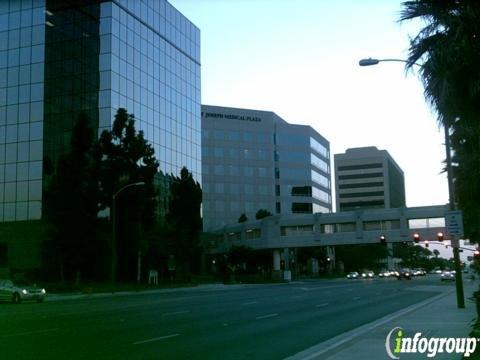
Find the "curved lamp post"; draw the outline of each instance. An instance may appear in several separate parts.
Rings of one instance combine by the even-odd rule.
[[[118,191],[113,194],[112,199],[111,217],[112,223],[112,243],[111,266],[111,271],[112,291],[115,289],[116,273],[117,254],[116,247],[116,199],[119,194],[126,189],[131,187],[138,186],[142,186],[146,183],[142,181],[128,184],[119,189]]]
[[[451,243],[453,251],[456,276],[456,280],[457,304],[458,308],[465,308],[464,298],[464,294],[460,261],[459,250],[459,240],[452,236]],[[455,210],[455,203],[453,185],[453,177],[451,155],[450,141],[449,126],[444,126],[444,131],[446,155],[447,175],[449,198],[449,210],[451,211]],[[376,65],[380,62],[397,62],[408,63],[408,61],[403,59],[384,59],[364,58],[359,61],[359,66],[371,66]],[[414,63],[412,64],[421,67],[420,63]]]

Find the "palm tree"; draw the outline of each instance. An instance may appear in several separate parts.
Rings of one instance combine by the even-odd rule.
[[[422,19],[426,25],[410,42],[410,46],[407,66],[409,70],[416,62],[421,64],[420,74],[424,87],[425,97],[437,114],[439,123],[449,129],[453,152],[453,172],[455,184],[455,193],[458,205],[463,210],[466,234],[472,241],[480,241],[480,208],[476,203],[480,197],[480,115],[480,2],[472,0],[412,0],[403,2],[399,21]]]
[[[437,258],[439,258],[437,257],[441,254],[440,253],[438,249],[434,249],[433,252],[433,253],[436,259]]]

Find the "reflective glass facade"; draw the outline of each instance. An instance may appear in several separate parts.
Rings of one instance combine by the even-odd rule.
[[[42,194],[47,174],[69,142],[71,129],[80,111],[86,112],[98,132],[110,128],[116,110],[122,106],[135,115],[137,128],[154,147],[161,171],[166,174],[178,174],[183,165],[192,171],[197,181],[201,181],[200,69],[200,34],[198,29],[165,0],[72,1],[48,0],[0,0],[0,222],[35,219],[42,217]]]
[[[41,216],[44,121],[44,70],[45,48],[45,10],[43,1],[0,1],[0,221],[7,221],[35,219]]]
[[[182,166],[186,166],[194,175],[197,180],[201,182],[200,68],[200,34],[198,29],[166,1],[133,1],[121,0],[117,2],[106,2],[101,4],[100,13],[100,47],[99,68],[100,74],[99,109],[99,130],[108,129],[118,107],[124,107],[137,118],[136,126],[138,130],[143,130],[146,138],[152,143],[162,172],[178,175]]]

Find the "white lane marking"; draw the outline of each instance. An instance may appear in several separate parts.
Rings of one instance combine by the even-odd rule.
[[[274,314],[269,314],[261,316],[257,316],[256,319],[257,320],[270,318],[278,316],[278,313],[272,313]]]
[[[145,343],[157,341],[170,338],[176,337],[180,335],[181,334],[172,334],[168,335],[160,337],[150,339],[139,341],[132,343],[134,345],[144,344]]]
[[[185,310],[183,311],[179,311],[173,312],[163,313],[162,316],[167,316],[176,315],[188,313],[191,311],[189,310]]]
[[[60,329],[58,328],[52,328],[50,329],[38,330],[26,332],[14,334],[9,334],[1,336],[3,337],[10,337],[27,335],[38,334],[54,331],[58,331]]]
[[[296,287],[294,288],[298,290],[309,291],[323,290],[330,289],[335,289],[349,287],[352,285],[350,284],[346,285],[342,285],[326,286],[319,286],[301,287]]]
[[[324,307],[328,305],[328,303],[320,303],[322,304],[317,304],[316,307]]]
[[[358,300],[362,297],[353,297],[352,300]]]
[[[252,305],[258,303],[257,301],[250,301],[252,302],[248,302],[241,304],[244,305]]]

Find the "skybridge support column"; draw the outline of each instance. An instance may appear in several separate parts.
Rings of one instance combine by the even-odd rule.
[[[387,244],[388,257],[387,255],[387,268],[390,269],[394,269],[395,267],[393,253],[393,243],[389,242]]]
[[[326,250],[327,256],[330,260],[328,266],[328,271],[329,273],[333,271],[336,267],[335,260],[335,247],[333,246],[327,246]]]
[[[281,261],[280,254],[280,250],[276,249],[274,249],[273,252],[273,270],[272,275],[273,279],[281,279],[281,274],[280,259]]]
[[[285,248],[283,251],[283,258],[285,266],[285,270],[290,270],[290,250],[289,248]]]

